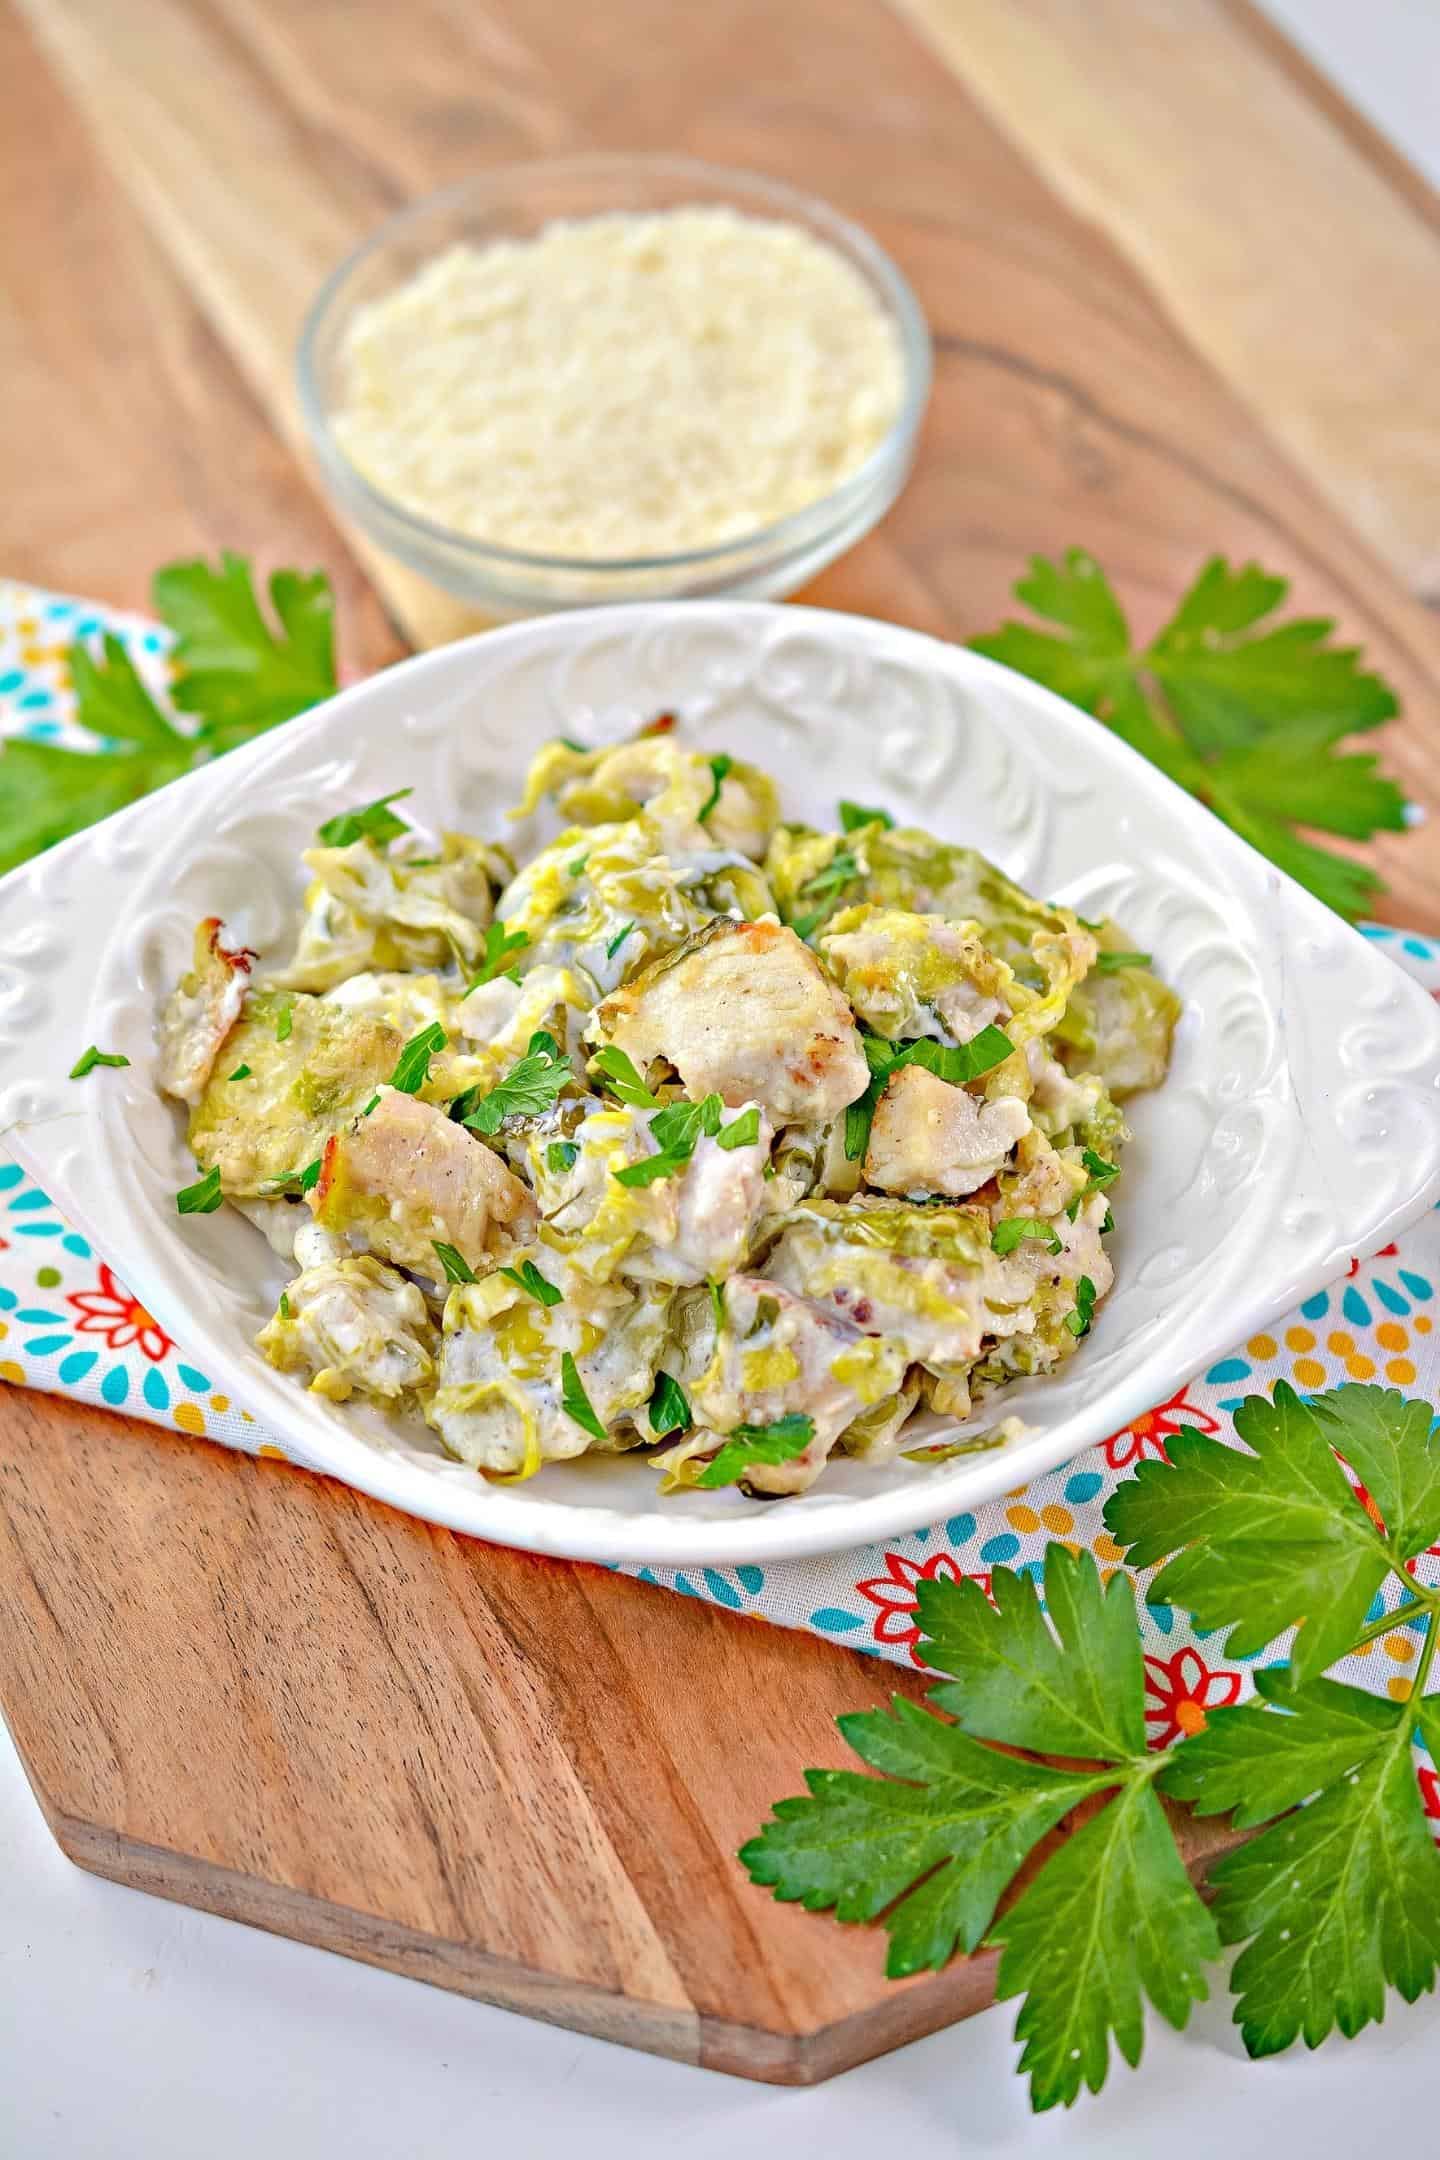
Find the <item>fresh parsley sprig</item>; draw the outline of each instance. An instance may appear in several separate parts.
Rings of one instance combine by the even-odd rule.
[[[203,561],[177,563],[159,571],[152,586],[156,612],[173,634],[168,712],[149,689],[120,639],[107,632],[96,649],[77,641],[69,655],[78,724],[92,736],[92,745],[83,749],[15,738],[0,746],[0,796],[5,804],[0,844],[0,874],[223,752],[322,701],[336,689],[331,592],[326,576],[279,569],[268,582],[269,614],[259,604],[249,563],[226,552],[217,570]],[[173,711],[189,715],[196,724],[189,732],[175,724]]]
[[[1242,2038],[1253,2056],[1378,2021],[1388,1986],[1411,2000],[1433,1986],[1440,1959],[1440,1855],[1426,1826],[1411,1750],[1415,1726],[1440,1750],[1440,1696],[1425,1694],[1440,1641],[1440,1592],[1408,1571],[1440,1537],[1440,1432],[1427,1405],[1378,1388],[1348,1386],[1305,1403],[1281,1385],[1274,1402],[1250,1397],[1235,1418],[1245,1450],[1186,1429],[1106,1503],[1106,1525],[1136,1566],[1167,1562],[1148,1595],[1189,1605],[1200,1625],[1228,1628],[1231,1650],[1249,1655],[1296,1626],[1291,1665],[1260,1671],[1254,1701],[1210,1711],[1200,1729],[1162,1750],[1146,1747],[1142,1647],[1130,1581],[1117,1573],[1106,1588],[1090,1555],[1050,1546],[1041,1598],[1031,1578],[993,1568],[988,1599],[975,1581],[921,1581],[917,1611],[925,1663],[950,1677],[932,1690],[933,1713],[904,1701],[837,1721],[850,1747],[876,1775],[810,1770],[807,1797],[785,1800],[740,1856],[756,1883],[845,1921],[884,1921],[893,1977],[943,1965],[956,1950],[999,1947],[998,1996],[1023,1996],[1017,2024],[1034,2107],[1044,2110],[1104,2084],[1112,2037],[1128,2063],[1139,2062],[1145,1999],[1179,2029],[1208,1990],[1203,1969],[1227,1945],[1243,1945],[1230,1976]],[[1323,1676],[1327,1664],[1407,1619],[1425,1628],[1409,1696],[1390,1702]],[[1209,1868],[1209,1908],[1188,1876],[1158,1795],[1263,1832]],[[1036,1848],[1080,1800],[1102,1803],[1035,1867]],[[1368,1617],[1392,1578],[1403,1602]],[[1002,1913],[1000,1900],[1024,1865],[1026,1884]],[[1381,1517],[1378,1524],[1344,1471],[1347,1462]]]
[[[1060,634],[1017,621],[971,641],[975,649],[1045,684],[1098,718],[1278,865],[1342,915],[1354,917],[1383,885],[1375,872],[1302,836],[1301,828],[1358,839],[1406,825],[1404,796],[1371,754],[1338,753],[1344,738],[1372,729],[1399,710],[1395,694],[1382,678],[1361,668],[1357,651],[1333,644],[1334,622],[1326,617],[1273,621],[1289,590],[1288,580],[1214,557],[1206,564],[1166,625],[1143,649],[1136,649],[1124,614],[1102,567],[1082,549],[1071,548],[1058,564],[1037,555],[1015,596]]]

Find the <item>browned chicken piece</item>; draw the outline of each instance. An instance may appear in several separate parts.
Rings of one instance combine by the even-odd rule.
[[[675,1067],[692,1099],[717,1091],[729,1107],[757,1100],[775,1121],[832,1118],[864,1092],[870,1075],[849,1005],[793,930],[771,921],[742,922],[719,917],[698,934],[615,991],[599,1006],[589,1039],[614,1043],[643,1071],[661,1056]]]
[[[159,1026],[160,1086],[164,1092],[193,1107],[203,1093],[223,1041],[240,1016],[251,968],[257,955],[249,949],[226,942],[225,925],[218,916],[202,920],[195,933],[192,966],[166,1003]]]
[[[383,1088],[370,1115],[362,1115],[326,1144],[320,1177],[309,1198],[317,1223],[392,1262],[440,1280],[443,1270],[434,1248],[437,1241],[453,1246],[471,1268],[480,1273],[534,1236],[539,1217],[532,1195],[495,1152],[435,1107],[396,1089]]]
[[[1001,1096],[987,1102],[942,1079],[920,1065],[907,1065],[891,1075],[876,1109],[865,1157],[865,1174],[871,1185],[896,1194],[935,1193],[957,1198],[975,1191],[1004,1166],[1017,1142],[1031,1127],[1026,1104],[1015,1096]]]

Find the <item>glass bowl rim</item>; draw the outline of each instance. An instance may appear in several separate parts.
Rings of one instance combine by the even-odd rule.
[[[912,442],[927,403],[933,363],[929,328],[913,288],[890,256],[865,229],[823,200],[761,173],[674,154],[605,152],[517,161],[485,170],[412,202],[384,221],[340,261],[323,282],[302,321],[294,366],[302,420],[323,464],[343,490],[381,519],[399,526],[416,542],[460,552],[476,565],[583,576],[705,571],[759,553],[780,552],[843,521]],[[513,548],[478,538],[413,511],[370,481],[349,458],[334,435],[316,364],[316,345],[351,277],[409,228],[477,196],[503,200],[510,189],[540,179],[620,177],[637,173],[693,180],[720,195],[733,190],[739,207],[805,222],[850,263],[863,265],[897,335],[903,383],[898,408],[885,434],[861,465],[827,492],[766,525],[703,547],[656,555],[593,557],[557,555]]]

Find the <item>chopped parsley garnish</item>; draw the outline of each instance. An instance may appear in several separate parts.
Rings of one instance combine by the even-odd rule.
[[[863,874],[858,860],[850,850],[841,848],[832,858],[829,864],[799,886],[800,895],[818,898],[835,893],[844,885]]]
[[[293,1014],[293,997],[286,996],[282,1001],[277,1013],[275,1025],[275,1038],[278,1043],[289,1040],[292,1034]]]
[[[683,1170],[692,1158],[701,1135],[711,1137],[732,1148],[744,1143],[744,1136],[726,1141],[721,1133],[725,1106],[721,1097],[714,1092],[697,1103],[684,1100],[664,1106],[651,1120],[649,1129],[660,1151],[615,1173],[617,1182],[629,1187],[642,1187]],[[748,1114],[754,1121],[754,1137],[758,1137],[758,1111],[753,1108]],[[733,1132],[746,1123],[742,1117],[729,1130]]]
[[[383,848],[412,829],[405,821],[390,809],[389,805],[412,794],[413,788],[406,786],[360,808],[339,813],[318,827],[317,837],[324,846],[345,847],[368,838],[377,846]]]
[[[604,1441],[607,1437],[605,1428],[595,1411],[582,1382],[573,1354],[566,1350],[561,1357],[562,1389],[562,1408],[572,1420],[595,1439]]]
[[[291,1310],[287,1293],[282,1291],[280,1295],[278,1309],[280,1317],[287,1320],[291,1317]]]
[[[616,1182],[629,1188],[642,1188],[682,1171],[690,1162],[693,1147],[681,1150],[669,1150],[660,1152],[629,1165],[614,1173]]]
[[[562,735],[555,738],[562,746],[576,754],[583,755],[589,755],[588,747],[574,739]]]
[[[568,874],[573,878],[577,878],[582,875],[588,862],[588,853],[582,853],[570,861],[566,866]]]
[[[1002,1029],[992,1024],[983,1028],[968,1042],[952,1047],[928,1040],[910,1043],[895,1061],[896,1066],[918,1064],[953,1085],[964,1085],[982,1076],[1014,1053],[1014,1045]]]
[[[452,1283],[469,1284],[476,1282],[477,1278],[461,1253],[451,1244],[440,1241],[432,1241],[434,1251],[440,1262],[445,1279]]]
[[[719,801],[724,782],[732,770],[734,761],[728,753],[719,753],[708,760],[712,778],[712,786],[705,802],[698,814],[699,823],[706,823]]]
[[[1065,1317],[1065,1327],[1078,1339],[1090,1331],[1096,1297],[1096,1291],[1092,1279],[1083,1274],[1076,1283],[1076,1302],[1074,1310]]]
[[[221,1177],[219,1165],[213,1165],[200,1179],[176,1193],[177,1212],[182,1215],[211,1213],[222,1204]]]
[[[405,1042],[388,1084],[400,1092],[415,1095],[427,1081],[432,1057],[447,1047],[448,1037],[442,1025],[436,1020]]]
[[[790,1412],[767,1424],[742,1424],[735,1427],[713,1459],[705,1467],[696,1480],[698,1485],[711,1490],[741,1481],[749,1468],[758,1464],[778,1465],[803,1454],[814,1438],[814,1421],[805,1414]]]
[[[242,1062],[228,1077],[229,1082],[236,1082],[252,1076],[252,1069],[248,1064]]]
[[[1049,1251],[1053,1254],[1062,1250],[1062,1240],[1048,1222],[1032,1218],[1017,1217],[1003,1219],[995,1226],[991,1240],[992,1248],[999,1256],[1013,1253],[1023,1240],[1045,1239]]]
[[[724,1328],[726,1317],[723,1284],[712,1278],[706,1277],[706,1284],[710,1297],[715,1326],[717,1330]]]
[[[323,1155],[315,1158],[300,1170],[282,1174],[275,1178],[264,1181],[267,1194],[293,1189],[302,1194],[313,1189],[319,1180],[323,1165]]]
[[[624,924],[606,945],[606,955],[608,959],[613,959],[621,947],[636,928],[636,922],[632,919]]]
[[[950,1047],[930,1040],[911,1041],[901,1048],[862,1031],[861,1042],[873,1077],[864,1094],[846,1109],[845,1150],[847,1160],[859,1160],[865,1153],[876,1107],[891,1075],[906,1065],[917,1064],[953,1085],[964,1085],[985,1074],[1014,1053],[1014,1045],[1004,1031],[992,1024],[981,1029],[968,1043]]]
[[[715,1135],[718,1146],[723,1150],[730,1151],[759,1143],[760,1115],[758,1106],[752,1104],[742,1115]]]
[[[629,1057],[615,1045],[609,1045],[599,1051],[591,1061],[592,1069],[602,1075],[609,1084],[609,1090],[626,1106],[644,1108],[659,1108],[659,1099],[647,1088]]]
[[[70,1072],[68,1077],[73,1080],[84,1077],[98,1067],[125,1068],[131,1061],[123,1054],[102,1052],[93,1044],[83,1052]]]
[[[667,1372],[661,1371],[656,1374],[655,1386],[648,1406],[648,1416],[652,1431],[658,1439],[671,1432],[688,1430],[694,1422],[690,1404],[680,1385]]]
[[[657,1112],[650,1122],[651,1135],[663,1151],[691,1154],[701,1134],[714,1137],[720,1130],[724,1109],[722,1098],[713,1092],[697,1103],[685,1099],[669,1105]]]
[[[579,1146],[573,1142],[559,1141],[549,1143],[546,1153],[547,1168],[553,1175],[564,1175],[572,1169],[580,1154]]]
[[[529,934],[524,930],[508,933],[503,923],[496,919],[486,928],[484,954],[480,968],[468,984],[462,996],[467,997],[477,989],[495,978],[498,973],[507,972],[502,965],[509,955],[530,945]]]
[[[848,834],[866,825],[878,823],[885,829],[893,829],[895,822],[892,816],[884,810],[842,799],[838,806],[842,830]]]
[[[377,1106],[380,1100],[379,1092],[375,1091],[371,1096],[362,1109],[360,1115],[367,1118]]]
[[[541,1029],[532,1035],[526,1053],[494,1088],[482,1095],[471,1089],[451,1109],[468,1129],[489,1137],[498,1131],[505,1118],[516,1115],[537,1115],[551,1108],[573,1075],[553,1036]]]
[[[1148,967],[1152,964],[1152,955],[1142,952],[1107,950],[1099,952],[1094,966],[1098,974],[1107,975],[1126,969]]]
[[[1120,1174],[1119,1166],[1109,1162],[1088,1146],[1082,1149],[1081,1161],[1088,1174],[1090,1189],[1103,1189],[1113,1182]]]
[[[406,857],[395,866],[399,869],[413,871],[425,868],[438,866],[442,859],[436,855],[427,857]]]
[[[562,1292],[542,1275],[533,1260],[525,1259],[518,1270],[508,1266],[500,1268],[498,1272],[525,1292],[533,1299],[549,1309],[562,1301]]]
[[[790,926],[798,937],[806,941],[826,916],[829,911],[823,907],[796,918]]]

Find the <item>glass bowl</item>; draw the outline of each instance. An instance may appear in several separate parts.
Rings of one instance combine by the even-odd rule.
[[[871,529],[895,500],[908,475],[931,380],[931,345],[923,314],[906,279],[868,234],[826,205],[767,178],[670,156],[596,155],[502,167],[423,200],[386,222],[337,268],[322,287],[303,326],[296,360],[302,417],[323,476],[338,505],[379,547],[432,585],[490,617],[502,619],[622,600],[676,597],[777,598],[794,591]],[[451,245],[532,236],[553,220],[618,211],[643,212],[698,204],[728,206],[748,215],[798,224],[839,253],[861,277],[894,328],[901,354],[902,397],[889,431],[865,462],[829,492],[767,526],[718,544],[666,555],[589,559],[534,553],[478,540],[405,507],[364,478],[342,449],[330,424],[345,398],[347,334],[357,312],[413,276],[422,265]]]

